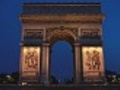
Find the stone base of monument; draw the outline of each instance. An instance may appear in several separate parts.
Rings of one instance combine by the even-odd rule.
[[[0,90],[120,90],[120,85],[112,85],[98,84],[88,84],[76,85],[72,84],[68,85],[32,85],[28,84],[30,85],[22,85],[24,86],[18,85],[0,85]]]

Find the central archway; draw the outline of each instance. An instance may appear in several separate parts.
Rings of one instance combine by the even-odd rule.
[[[51,60],[52,51],[51,53],[52,49],[52,48],[57,42],[61,41],[65,42],[70,45],[70,46],[72,50],[71,51],[72,55],[70,56],[72,61],[71,60],[72,64],[72,67],[71,72],[72,70],[72,74],[71,78],[70,78],[68,76],[67,80],[68,78],[71,79],[74,79],[76,76],[76,72],[75,67],[76,69],[75,63],[75,59],[74,61],[75,57],[74,48],[75,50],[74,46],[76,45],[74,45],[76,41],[76,38],[74,34],[69,30],[56,30],[52,32],[51,32],[48,37],[48,41],[50,44],[50,54],[48,55],[50,55],[49,59],[50,57],[49,61],[50,59],[49,63],[50,61],[49,70],[49,77],[51,82],[51,74],[52,76],[51,71],[51,64],[52,58]],[[66,65],[68,63],[67,61]],[[63,84],[63,79],[62,82]]]
[[[57,83],[62,84],[69,83],[73,83],[73,48],[68,42],[64,41],[58,41],[55,43],[54,44],[51,49],[51,53],[50,57],[51,55],[50,63],[51,61],[50,66],[50,74],[51,78],[50,80],[52,81],[49,81],[53,84],[59,84]]]

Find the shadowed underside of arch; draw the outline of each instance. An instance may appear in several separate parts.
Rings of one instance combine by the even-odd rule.
[[[48,40],[52,46],[55,42],[56,42],[60,40],[63,40],[69,42],[72,46],[75,41],[75,37],[70,33],[66,31],[58,31],[60,32],[57,31],[52,33],[51,34]]]

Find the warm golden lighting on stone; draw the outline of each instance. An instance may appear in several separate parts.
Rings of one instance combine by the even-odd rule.
[[[24,46],[22,49],[22,76],[25,77],[36,77],[38,74],[39,67],[40,63],[39,65],[40,59],[40,48],[38,47],[28,46]]]
[[[98,80],[96,78],[100,79],[102,76],[104,72],[104,66],[103,68],[104,65],[103,60],[104,62],[103,57],[103,52],[102,47],[98,46],[84,46],[86,47],[82,47],[82,51],[83,61],[83,77],[86,78],[86,81],[88,78],[91,79],[95,80],[93,79]]]

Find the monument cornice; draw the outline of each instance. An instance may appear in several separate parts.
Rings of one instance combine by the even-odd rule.
[[[93,22],[98,23],[96,22],[101,23],[104,18],[104,15],[102,14],[81,14],[67,15],[46,15],[34,14],[36,15],[28,14],[30,15],[26,14],[22,14],[20,17],[20,19],[21,19],[23,23],[34,23],[32,22],[36,23],[34,22],[48,23],[60,23],[64,22],[69,23],[74,23],[83,22],[81,23],[87,22],[91,22],[89,23]]]

